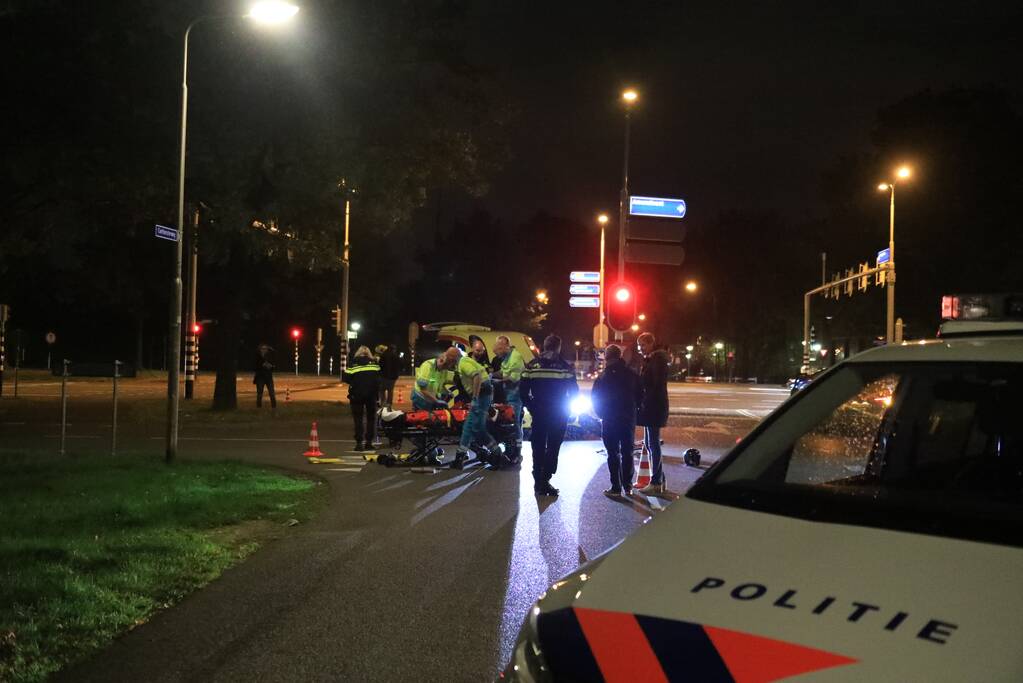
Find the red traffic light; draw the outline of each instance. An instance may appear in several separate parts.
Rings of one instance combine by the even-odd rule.
[[[607,324],[615,331],[622,332],[629,330],[635,321],[637,305],[634,289],[629,283],[619,283],[612,287],[611,296],[608,302],[608,309],[606,313]]]
[[[196,323],[192,325],[192,330],[193,334],[199,334],[201,331],[201,327],[202,326],[197,323]]]
[[[298,328],[292,328],[291,330],[291,334],[292,338],[296,340],[300,338],[301,334],[301,330]]]

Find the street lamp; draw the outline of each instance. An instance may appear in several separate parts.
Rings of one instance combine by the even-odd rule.
[[[638,93],[632,88],[625,90],[621,95],[625,110],[625,119],[622,185],[620,193],[619,219],[618,270],[617,276],[619,282],[625,282],[625,237],[627,229],[627,221],[626,206],[628,202],[628,176],[630,129],[631,113],[632,107],[638,99]]]
[[[886,275],[887,295],[886,334],[886,343],[893,343],[895,339],[895,279],[896,281],[894,230],[895,212],[895,192],[896,184],[895,179],[878,185],[879,191],[890,191],[890,220],[888,270]],[[907,180],[911,175],[911,169],[904,165],[896,170],[895,175],[899,180]]]
[[[361,323],[357,322],[352,322],[350,326],[351,330],[358,332],[361,328]]]
[[[168,412],[165,460],[170,463],[175,458],[178,440],[180,347],[181,343],[182,276],[184,221],[185,166],[187,145],[188,55],[190,33],[195,26],[206,20],[233,18],[229,16],[205,16],[192,21],[185,30],[183,41],[182,97],[181,114],[177,226],[178,236],[176,245],[175,270],[170,314],[168,380]],[[293,17],[299,11],[297,6],[278,0],[264,0],[253,5],[244,17],[262,24],[279,24]]]
[[[640,327],[637,323],[633,323],[630,328],[633,332],[638,332],[640,328]]]
[[[549,302],[547,290],[537,290],[535,297],[538,302],[542,304],[546,304]]]
[[[641,313],[637,316],[639,321],[645,321],[646,319],[646,315],[643,313]]]
[[[691,293],[695,293],[698,289],[698,284],[694,281],[691,280],[686,282],[684,287],[687,292]]]

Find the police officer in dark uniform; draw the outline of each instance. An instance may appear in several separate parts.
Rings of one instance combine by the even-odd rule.
[[[530,440],[533,457],[534,490],[537,495],[556,496],[559,491],[550,484],[551,477],[556,473],[559,453],[568,423],[571,399],[579,392],[573,367],[561,358],[561,339],[553,334],[544,339],[542,355],[529,363],[522,374],[520,392],[523,403],[532,416],[532,431]]]

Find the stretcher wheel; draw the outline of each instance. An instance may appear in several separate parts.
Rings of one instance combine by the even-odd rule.
[[[683,455],[683,460],[686,465],[695,467],[700,465],[701,457],[700,451],[694,448],[690,448],[685,451]]]

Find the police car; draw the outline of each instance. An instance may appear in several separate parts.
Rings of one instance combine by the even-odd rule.
[[[902,343],[864,352],[828,370],[761,423],[681,499],[610,552],[552,586],[529,612],[503,677],[519,681],[578,680],[637,681],[775,681],[1023,681],[1023,339],[1023,295],[945,297],[943,308],[947,319],[937,339]]]

